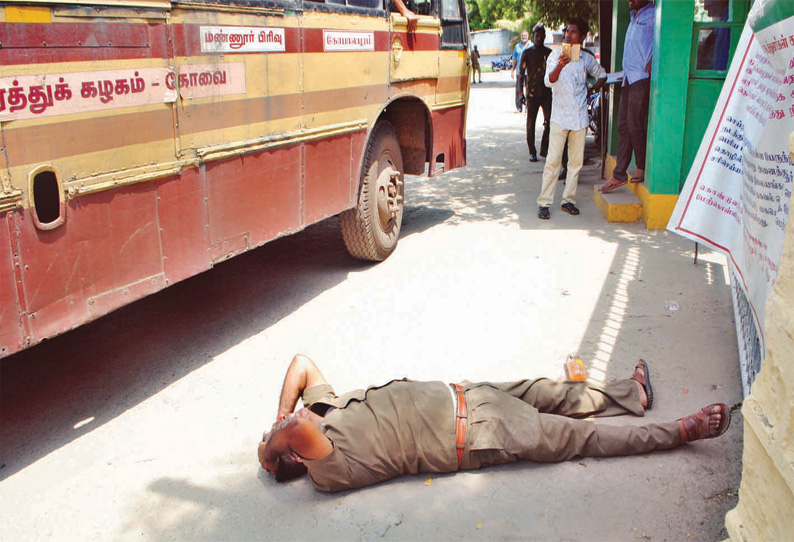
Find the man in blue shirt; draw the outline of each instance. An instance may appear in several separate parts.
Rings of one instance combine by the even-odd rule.
[[[520,42],[515,46],[512,58],[511,78],[515,78],[515,73],[522,54],[525,49],[530,46],[529,39],[529,33],[527,30],[523,30],[520,35]],[[523,112],[523,107],[521,97],[522,91],[520,83],[520,78],[517,78],[515,88],[515,99],[516,111],[520,113]]]
[[[631,20],[625,38],[623,65],[624,77],[620,95],[620,103],[618,123],[619,141],[616,164],[611,179],[599,189],[604,193],[609,192],[628,183],[627,169],[630,164],[633,153],[637,170],[630,180],[634,183],[643,182],[646,158],[648,114],[650,91],[650,77],[653,47],[655,5],[647,0],[628,0]]]

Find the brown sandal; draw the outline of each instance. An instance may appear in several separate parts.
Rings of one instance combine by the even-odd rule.
[[[648,365],[645,360],[640,358],[634,369],[634,373],[629,378],[638,382],[644,389],[646,396],[646,404],[644,407],[645,411],[652,408],[654,398],[653,391],[650,380],[650,374]]]
[[[698,413],[687,416],[678,420],[682,439],[684,443],[696,440],[714,438],[718,437],[725,433],[730,424],[730,411],[725,404],[717,403],[708,406],[700,410]],[[710,416],[720,413],[721,417],[720,423],[712,433],[709,423]]]
[[[602,193],[607,193],[627,184],[627,180],[622,181],[612,177],[609,181],[600,187],[599,191]]]

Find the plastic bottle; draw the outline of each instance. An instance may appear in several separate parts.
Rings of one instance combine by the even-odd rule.
[[[568,354],[565,366],[568,381],[584,381],[587,379],[584,365],[578,354]]]

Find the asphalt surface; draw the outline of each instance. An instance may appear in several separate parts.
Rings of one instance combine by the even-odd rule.
[[[282,376],[293,353],[312,356],[339,392],[402,377],[447,380],[504,380],[541,376],[562,377],[565,354],[578,351],[592,380],[603,381],[627,376],[639,356],[650,363],[656,399],[645,421],[669,421],[717,401],[734,404],[741,400],[738,360],[725,258],[702,249],[695,266],[693,244],[666,231],[647,231],[642,224],[608,224],[591,200],[601,167],[593,146],[580,180],[578,218],[559,211],[560,185],[550,221],[538,221],[536,203],[543,163],[529,164],[522,115],[513,112],[510,74],[484,74],[485,84],[474,85],[468,122],[468,166],[435,179],[411,179],[406,186],[407,205],[401,242],[392,257],[377,266],[351,260],[344,247],[336,218],[248,253],[94,322],[0,362],[0,537],[4,540],[163,540],[719,540],[725,538],[724,513],[736,504],[741,467],[742,421],[738,410],[726,436],[668,452],[624,458],[585,459],[556,464],[518,464],[448,475],[407,477],[362,490],[332,495],[315,493],[307,478],[279,486],[258,466],[255,453],[262,431],[274,421]],[[642,419],[619,418],[612,423],[641,423]]]

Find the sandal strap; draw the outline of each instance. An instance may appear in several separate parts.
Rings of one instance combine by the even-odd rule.
[[[705,427],[700,423],[699,414],[687,416],[679,420],[680,424],[681,436],[684,443],[705,438],[708,430],[708,419],[707,417]]]

